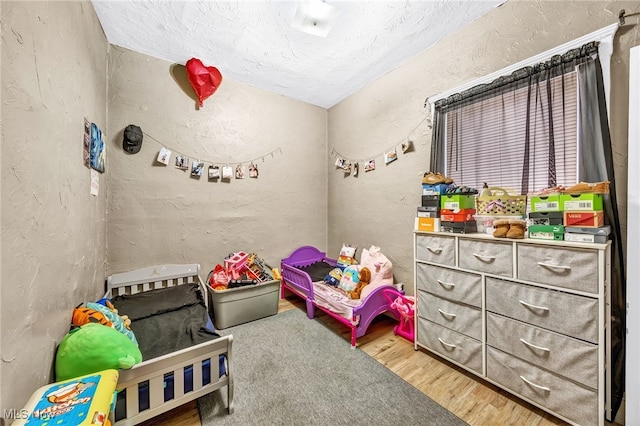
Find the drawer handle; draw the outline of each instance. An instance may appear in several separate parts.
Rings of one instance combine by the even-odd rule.
[[[455,286],[455,284],[454,283],[450,283],[444,282],[440,280],[437,280],[438,283],[446,289],[449,290],[454,288]]]
[[[426,248],[430,251],[436,254],[440,254],[442,252],[442,248],[437,247],[433,247],[427,246]]]
[[[442,315],[446,317],[455,318],[456,316],[456,314],[446,312],[440,309],[437,310],[442,314]]]
[[[550,392],[551,389],[550,388],[538,385],[528,380],[524,377],[521,374],[519,377],[528,384],[534,387],[547,392]]]
[[[483,261],[492,261],[496,259],[496,257],[494,256],[489,255],[485,255],[478,253],[474,253],[476,252],[472,253],[474,257],[478,258]]]
[[[571,271],[571,267],[570,266],[558,265],[551,264],[543,262],[538,262],[538,265],[549,268],[554,269],[559,269]]]
[[[551,349],[539,346],[538,346],[526,341],[525,339],[521,338],[520,337],[520,341],[526,345],[535,349],[547,352],[550,352],[550,350]]]
[[[541,306],[537,306],[532,304],[530,304],[522,300],[518,300],[520,301],[518,302],[527,307],[539,310],[548,311],[549,311],[549,308]]]
[[[439,337],[438,338],[439,342],[444,345],[452,348],[456,348],[457,346],[453,344],[448,343],[444,341]]]

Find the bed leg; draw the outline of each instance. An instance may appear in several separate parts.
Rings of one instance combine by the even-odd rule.
[[[351,349],[355,349],[356,347],[356,329],[357,328],[353,327],[351,329]]]
[[[315,306],[314,306],[312,301],[308,299],[306,299],[306,305],[307,315],[309,319],[313,319],[315,314]]]

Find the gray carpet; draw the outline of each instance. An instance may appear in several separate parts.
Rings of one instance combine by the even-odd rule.
[[[442,407],[361,350],[352,349],[348,341],[316,320],[309,320],[301,309],[293,309],[282,313],[256,321],[223,330],[220,334],[233,334],[233,345],[235,389],[235,413],[228,415],[225,408],[226,388],[198,399],[198,404],[203,425],[375,425],[429,425],[450,426],[467,424]]]

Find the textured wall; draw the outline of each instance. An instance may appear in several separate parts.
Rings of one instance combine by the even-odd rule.
[[[421,120],[431,113],[424,106],[425,98],[436,95],[616,22],[619,10],[625,8],[628,14],[640,10],[639,2],[569,1],[508,1],[391,72],[329,110],[329,147],[349,158],[356,159],[377,158],[377,168],[375,172],[361,173],[358,178],[346,177],[330,163],[328,167],[329,201],[329,253],[337,253],[342,243],[356,244],[361,248],[378,244],[393,262],[396,280],[413,285],[412,231],[417,207],[420,203],[422,173],[429,170],[431,130],[427,122],[421,124],[412,138],[416,146],[416,153],[399,154],[399,161],[383,166],[381,152],[403,140]],[[640,42],[636,17],[630,17],[616,35],[611,68],[611,127],[622,225],[626,234],[626,178],[628,78],[628,49]]]
[[[52,370],[55,347],[68,330],[72,307],[83,301],[96,298],[103,293],[105,265],[105,175],[100,177],[100,194],[96,197],[90,195],[90,176],[82,157],[83,123],[85,117],[106,129],[106,87],[107,43],[91,4],[79,2],[5,2],[1,3],[2,31],[2,134],[1,157],[2,185],[1,228],[2,241],[1,280],[1,392],[0,409],[21,408],[33,391],[53,379]]]
[[[326,198],[326,110],[226,79],[214,95],[206,100],[202,108],[197,109],[192,90],[186,83],[186,71],[182,66],[113,46],[110,53],[109,80],[109,122],[107,234],[108,274],[161,263],[201,263],[203,277],[229,253],[239,251],[256,252],[274,267],[297,246],[309,244],[325,249],[327,232]],[[248,162],[254,158],[259,170],[259,177],[210,182],[206,175],[206,166],[228,164],[234,167],[242,161],[248,173]],[[139,125],[145,134],[141,151],[133,156],[122,151],[122,131],[129,124]],[[205,162],[205,175],[199,179],[190,177],[190,172],[174,168],[176,152]],[[169,167],[154,161],[162,145],[174,150]]]

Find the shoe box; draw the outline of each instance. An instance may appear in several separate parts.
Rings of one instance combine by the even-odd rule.
[[[447,189],[448,189],[453,185],[451,184],[447,184],[441,183],[443,184],[423,184],[422,187],[422,195],[441,195],[446,193]]]
[[[429,207],[436,208],[440,209],[441,206],[440,195],[422,195],[422,199],[421,206],[424,207]]]
[[[470,209],[476,209],[476,199],[475,195],[449,194],[444,194],[440,196],[440,205],[442,209],[457,211],[457,210]]]
[[[441,211],[439,205],[436,207],[418,207],[417,210],[417,217],[435,218],[439,218],[440,217],[440,213]]]
[[[441,221],[440,224],[440,230],[443,232],[448,232],[464,234],[473,233],[477,233],[477,225],[475,219],[470,221],[461,222]]]
[[[528,228],[528,236],[533,239],[554,240],[558,241],[563,240],[564,236],[564,232],[565,226],[561,225],[530,225]]]
[[[609,238],[609,235],[611,231],[611,227],[608,225],[596,228],[569,226],[565,227],[565,241],[581,242],[590,243],[606,243]]]
[[[562,211],[561,204],[561,194],[557,193],[551,194],[534,196],[530,196],[530,204],[531,212],[557,212]]]
[[[454,210],[442,209],[440,213],[440,217],[442,221],[453,222],[465,222],[474,220],[474,216],[476,213],[476,209],[470,209]]]
[[[583,194],[561,194],[560,199],[560,211],[603,211],[603,198],[602,194],[585,193]]]
[[[564,218],[563,222],[565,227],[567,226],[586,227],[596,228],[604,226],[604,215],[603,211],[564,211]]]
[[[552,211],[548,212],[530,212],[528,216],[530,225],[563,225],[564,217],[563,212],[557,211]]]
[[[440,223],[441,223],[439,218],[421,217],[415,217],[415,230],[421,231],[434,232],[439,232],[441,229]]]

